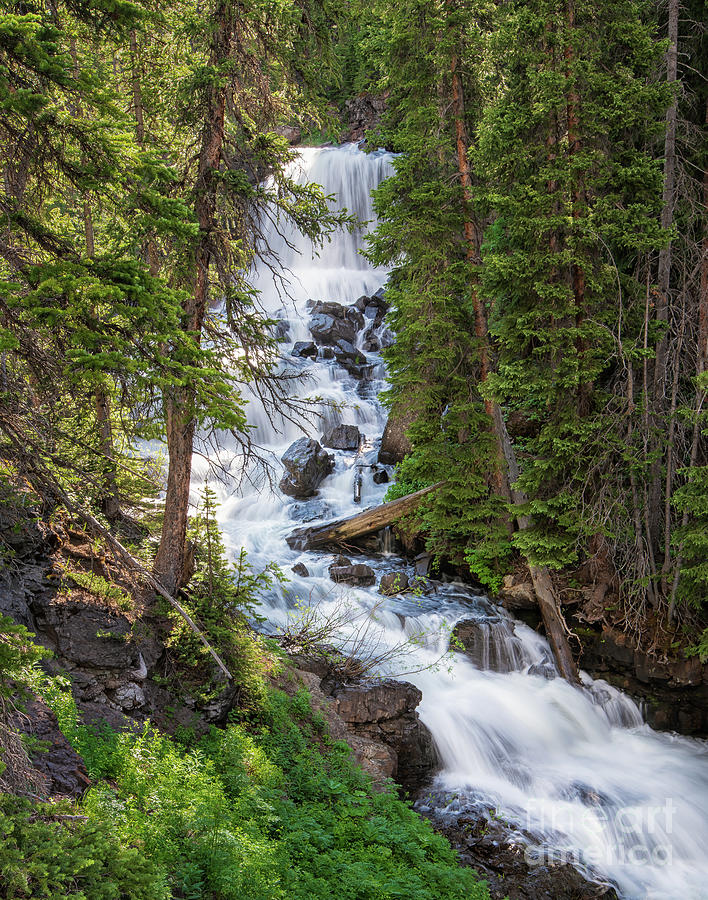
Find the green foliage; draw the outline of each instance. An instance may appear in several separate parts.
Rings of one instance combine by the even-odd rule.
[[[90,790],[81,807],[90,824],[100,823],[128,846],[139,846],[146,865],[154,867],[175,897],[221,900],[309,900],[334,896],[356,900],[392,900],[402,896],[423,900],[482,900],[488,895],[470,870],[460,869],[451,847],[391,791],[373,791],[367,778],[352,764],[347,746],[329,741],[322,719],[312,713],[308,695],[302,691],[291,698],[280,692],[270,692],[257,715],[249,718],[250,725],[231,724],[224,730],[215,729],[189,749],[146,728],[142,734],[94,733],[88,763],[92,777],[105,779]],[[77,749],[86,750],[87,742],[70,733]]]
[[[216,516],[216,495],[206,484],[203,489],[199,511],[191,521],[188,535],[194,554],[194,574],[186,591],[185,608],[206,634],[210,642],[222,657],[243,694],[241,705],[257,704],[262,700],[264,688],[262,672],[269,653],[264,641],[253,632],[248,622],[258,618],[257,607],[261,594],[283,579],[282,573],[274,563],[258,574],[253,572],[242,548],[235,563],[229,563]],[[204,699],[224,689],[218,674],[214,672],[214,680],[205,679],[204,673],[210,669],[210,658],[204,645],[179,614],[170,608],[168,614],[173,624],[167,643],[171,658],[178,669],[176,677],[183,688],[197,692]]]
[[[47,650],[32,642],[33,635],[23,626],[16,623],[7,616],[0,614],[0,702],[23,691],[36,688],[43,678],[37,664],[43,659],[51,655]]]
[[[171,896],[159,869],[145,854],[134,838],[115,834],[109,821],[84,821],[71,804],[34,804],[27,800],[0,793],[0,897],[7,900],[71,898],[77,900],[164,900]]]

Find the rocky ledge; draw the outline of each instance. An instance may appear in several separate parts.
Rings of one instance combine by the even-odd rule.
[[[420,788],[437,766],[438,758],[430,732],[420,720],[416,710],[423,696],[418,688],[409,683],[390,679],[366,681],[344,685],[333,683],[325,662],[298,656],[292,658],[295,666],[279,678],[279,686],[291,693],[303,686],[309,690],[315,707],[326,718],[331,736],[349,744],[357,761],[376,783],[382,784],[393,778],[405,791],[412,793]]]

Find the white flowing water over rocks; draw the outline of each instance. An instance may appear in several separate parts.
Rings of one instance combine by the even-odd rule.
[[[464,811],[492,809],[517,831],[530,860],[565,859],[598,880],[613,883],[622,898],[708,899],[708,748],[704,742],[654,732],[643,724],[635,703],[603,682],[586,679],[584,689],[575,689],[556,676],[546,640],[462,584],[441,585],[430,595],[381,598],[375,588],[344,588],[329,579],[330,554],[290,551],[284,537],[301,523],[342,517],[381,502],[387,485],[376,485],[371,474],[386,417],[376,398],[386,376],[378,354],[366,353],[368,378],[358,381],[334,360],[289,357],[295,341],[310,341],[308,300],[350,304],[363,294],[369,296],[384,284],[388,273],[371,269],[358,252],[362,245],[361,232],[336,235],[314,258],[311,245],[297,235],[273,236],[273,250],[287,268],[290,300],[279,293],[270,272],[260,272],[257,284],[267,311],[288,324],[283,349],[284,368],[305,371],[309,379],[295,388],[301,397],[320,397],[322,417],[306,429],[316,439],[339,422],[358,426],[365,439],[359,452],[334,450],[336,466],[312,500],[295,500],[262,483],[221,486],[221,524],[233,553],[244,547],[256,569],[275,559],[289,576],[292,565],[304,562],[311,577],[292,576],[290,584],[276,588],[263,609],[271,629],[281,628],[293,614],[297,600],[318,602],[325,613],[346,603],[361,614],[375,609],[376,641],[394,647],[412,635],[427,635],[412,646],[406,667],[423,670],[405,677],[423,691],[420,716],[434,736],[442,765],[430,792],[438,819],[453,820]],[[300,178],[319,183],[360,220],[374,221],[370,192],[391,170],[391,158],[383,152],[366,155],[353,146],[305,150],[301,151]],[[258,425],[254,439],[271,452],[280,478],[279,457],[302,432],[292,421],[270,422],[255,399],[249,408],[250,420]],[[476,619],[480,628],[473,659],[456,651],[447,664],[427,670],[447,648],[449,628],[458,621]],[[375,558],[355,557],[380,573],[406,569],[406,562],[380,554]],[[353,503],[353,485],[357,464],[362,467],[362,504]],[[228,447],[220,453],[222,464],[237,467],[236,450]],[[195,486],[205,470],[195,457]]]

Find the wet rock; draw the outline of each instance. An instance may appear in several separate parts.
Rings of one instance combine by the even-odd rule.
[[[290,496],[302,499],[312,496],[321,482],[334,470],[334,457],[323,450],[319,443],[311,439],[304,437],[294,442],[287,450],[281,459],[286,469],[286,473],[283,477],[279,486],[282,492]]]
[[[289,322],[281,320],[273,324],[270,329],[272,335],[277,342],[285,342],[288,337],[290,329]]]
[[[363,313],[367,306],[371,306],[371,298],[365,295],[363,295],[357,299],[353,305],[354,305],[356,309]]]
[[[334,565],[329,568],[330,577],[337,583],[342,583],[358,587],[372,586],[376,580],[375,572],[372,568],[365,564],[355,564],[353,565]]]
[[[647,723],[655,729],[673,731],[698,737],[708,736],[708,667],[697,658],[662,661],[633,646],[627,636],[618,629],[606,626],[600,630],[584,627],[576,628],[582,640],[582,652],[578,663],[595,678],[602,678],[629,695],[640,705]]]
[[[392,465],[400,463],[407,453],[411,452],[412,446],[405,432],[414,418],[409,414],[403,415],[391,413],[388,419],[382,437],[378,458],[378,462],[388,465]]]
[[[397,572],[384,574],[380,579],[378,591],[382,594],[388,596],[392,596],[407,590],[409,583],[407,573]]]
[[[358,450],[362,437],[358,427],[354,425],[347,425],[341,424],[336,426],[322,436],[322,445],[328,448],[342,450]]]
[[[288,507],[288,512],[291,519],[307,523],[319,519],[323,518],[332,514],[332,510],[330,506],[322,500],[318,499],[294,504]]]
[[[380,344],[381,350],[383,350],[391,346],[395,343],[395,337],[393,333],[386,327],[379,335],[378,339]]]
[[[502,619],[478,620],[471,619],[458,622],[452,632],[451,639],[463,648],[464,653],[472,660],[479,669],[504,673],[518,670],[531,663],[522,643],[514,634],[511,623]]]
[[[373,482],[378,485],[384,484],[389,482],[389,477],[388,472],[384,469],[375,468],[373,472]]]
[[[385,298],[386,291],[385,286],[381,286],[371,297],[371,302],[377,304],[383,308],[388,309],[389,305]]]
[[[378,353],[381,349],[381,344],[379,339],[373,330],[369,329],[365,333],[362,345],[363,349],[366,353]]]
[[[291,567],[293,573],[302,577],[309,577],[310,573],[308,569],[304,563],[297,563]]]
[[[331,563],[329,568],[340,566],[352,566],[352,561],[348,558],[342,555],[336,555]]]
[[[425,576],[429,573],[432,560],[432,555],[427,552],[420,552],[415,558],[415,572],[417,576]]]
[[[350,364],[361,365],[366,364],[366,358],[350,341],[339,339],[336,343],[334,349],[335,356],[340,364],[346,367]]]
[[[515,900],[617,900],[617,894],[611,886],[591,881],[569,863],[534,857],[534,849],[525,850],[525,839],[533,849],[534,837],[505,822],[494,810],[461,809],[456,818],[450,817],[450,806],[460,805],[459,797],[436,791],[422,793],[415,805],[417,811],[431,820],[436,831],[444,834],[458,853],[462,865],[472,867],[486,880],[492,900],[511,898]]]
[[[320,344],[335,345],[341,341],[351,344],[355,342],[357,334],[364,324],[364,318],[361,312],[355,307],[346,307],[337,303],[319,301],[312,306],[310,324],[310,330],[315,340]]]
[[[421,692],[413,685],[403,681],[384,680],[374,682],[345,686],[334,692],[335,710],[345,723],[349,731],[355,734],[386,745],[395,751],[397,759],[396,770],[391,774],[404,788],[411,789],[419,785],[426,776],[430,774],[437,764],[437,756],[431,734],[419,719],[416,709],[422,697]]]
[[[318,354],[319,358],[323,359],[330,360],[335,358],[335,353],[332,347],[319,347]]]
[[[314,359],[317,357],[318,353],[316,345],[311,341],[299,341],[294,344],[291,354],[293,357],[300,358],[310,358]]]

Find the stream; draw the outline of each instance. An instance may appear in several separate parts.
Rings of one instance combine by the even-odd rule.
[[[335,424],[357,425],[364,437],[360,451],[331,450],[336,466],[311,500],[287,497],[258,473],[239,481],[241,448],[226,442],[218,452],[219,462],[234,477],[210,482],[221,502],[219,517],[229,551],[236,557],[243,546],[255,571],[276,560],[291,581],[272,590],[261,610],[271,631],[284,628],[304,604],[316,604],[320,614],[340,618],[340,640],[354,639],[365,619],[365,641],[385,650],[380,669],[416,684],[424,694],[418,713],[433,735],[442,764],[430,795],[440,821],[451,820],[470,810],[494,810],[517,834],[531,865],[556,860],[569,862],[594,881],[612,884],[622,898],[708,899],[708,744],[648,728],[633,701],[607,684],[584,675],[583,688],[574,688],[557,676],[546,640],[467,585],[441,582],[433,592],[382,598],[375,587],[353,588],[333,583],[328,574],[332,553],[291,551],[284,539],[295,528],[346,516],[381,502],[388,487],[373,480],[386,415],[377,398],[386,381],[380,354],[364,350],[365,335],[387,341],[386,325],[377,325],[370,306],[356,344],[367,360],[352,373],[336,359],[292,357],[294,343],[311,341],[309,301],[331,301],[348,305],[384,286],[388,272],[370,268],[360,253],[364,235],[359,231],[339,233],[314,256],[311,244],[293,232],[272,233],[271,248],[286,268],[287,297],[267,269],[256,272],[256,285],[268,314],[282,322],[282,370],[303,375],[292,391],[302,399],[312,398],[317,416],[305,429],[316,440]],[[366,155],[353,145],[302,150],[296,168],[300,179],[317,182],[360,220],[375,224],[370,191],[392,171],[391,157],[383,151]],[[278,480],[282,471],[280,456],[303,432],[298,423],[279,416],[272,422],[257,398],[251,397],[248,420],[256,426],[253,437],[269,456]],[[461,652],[447,653],[450,628],[462,619],[478,622],[477,663]],[[377,555],[356,557],[380,574],[399,571],[412,575],[412,565],[382,548]],[[202,458],[195,455],[193,482],[196,491],[208,472]],[[354,481],[359,466],[362,502],[354,504]],[[307,578],[291,573],[297,562],[307,566]]]

